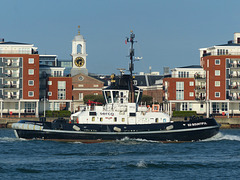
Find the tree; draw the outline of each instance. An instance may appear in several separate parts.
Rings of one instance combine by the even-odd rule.
[[[105,103],[103,95],[98,95],[88,94],[90,95],[85,95],[83,99],[85,104],[90,100],[91,101],[92,101],[104,104]]]

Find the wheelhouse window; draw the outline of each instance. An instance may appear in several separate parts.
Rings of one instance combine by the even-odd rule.
[[[111,91],[103,91],[104,98],[106,103],[112,103]]]
[[[114,103],[117,103],[119,100],[119,91],[113,91],[113,99]]]

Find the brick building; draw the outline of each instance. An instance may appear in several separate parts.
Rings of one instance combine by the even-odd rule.
[[[35,48],[33,44],[20,43],[14,42],[4,42],[3,39],[0,43],[0,116],[2,117],[11,115],[12,116],[31,115],[38,116],[39,102],[39,57],[36,46]]]
[[[200,65],[199,70],[189,70],[186,66],[184,72],[176,68],[172,71],[172,76],[169,78],[164,78],[164,96],[166,105],[165,108],[171,114],[173,109],[172,106],[174,104],[176,110],[193,110],[200,114],[206,114],[207,118],[210,115],[225,115],[229,116],[240,115],[240,33],[234,33],[234,40],[224,44],[200,49]],[[192,86],[189,86],[191,82]]]

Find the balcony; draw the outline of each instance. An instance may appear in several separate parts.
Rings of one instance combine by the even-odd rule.
[[[198,86],[195,86],[195,91],[199,93],[203,93],[206,92],[206,86],[200,86],[202,85]]]
[[[235,86],[231,85],[230,84],[229,88],[232,93],[236,93],[240,92],[240,86],[238,85],[233,85]]]
[[[235,69],[233,68],[240,69],[240,63],[230,63],[229,66],[230,64],[230,68]]]
[[[18,79],[19,78],[19,74],[15,73],[10,73],[12,72],[8,73],[5,73],[5,79]]]
[[[240,75],[235,75],[231,74],[230,73],[229,78],[240,78]]]
[[[195,74],[194,76],[195,80],[200,81],[206,81],[206,76],[205,75]]]
[[[230,96],[226,99],[233,100],[240,100],[240,96]]]
[[[240,55],[240,52],[228,52],[224,53],[212,52],[207,52],[209,53],[205,53],[204,52],[203,57],[208,56],[217,56],[230,55]]]
[[[7,84],[3,86],[3,88],[10,89],[19,89],[19,85],[11,85]]]
[[[3,98],[5,100],[19,100],[19,96],[15,95],[9,95],[11,96],[7,95],[4,95]]]
[[[205,101],[206,99],[206,97],[204,96],[199,96],[194,98],[196,99],[194,100],[201,101]]]
[[[195,86],[195,90],[206,90],[206,86],[205,86],[199,85],[201,86]]]
[[[11,68],[15,68],[19,67],[19,63],[17,62],[5,62],[5,68],[9,68],[7,67]]]

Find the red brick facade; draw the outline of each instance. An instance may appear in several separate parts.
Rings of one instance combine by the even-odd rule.
[[[194,78],[164,78],[163,83],[164,85],[166,81],[168,83],[168,87],[165,87],[165,92],[167,92],[168,96],[168,100],[176,100],[176,82],[184,82],[184,100],[195,100],[195,82]],[[193,92],[193,96],[190,96],[190,92]],[[190,82],[193,82],[193,85],[191,86],[190,87]]]
[[[23,88],[22,95],[22,99],[39,99],[39,55],[37,54],[1,54],[1,57],[15,57],[22,58],[22,90]],[[34,92],[34,96],[30,97],[28,95],[29,90]],[[34,59],[34,63],[33,64],[29,64],[29,58],[33,58]],[[29,69],[33,69],[34,70],[34,74],[33,75],[29,75]],[[29,80],[33,80],[34,81],[34,85],[30,85],[28,84]]]
[[[64,100],[72,100],[72,78],[70,77],[49,77],[47,83],[48,83],[47,85],[47,89],[49,93],[50,91],[51,95],[50,97],[48,93],[48,99],[51,100],[58,100],[58,82],[61,81],[65,81],[66,83],[66,92],[65,90],[66,95]]]
[[[72,96],[74,101],[81,101],[83,100],[79,98],[79,94],[82,93],[83,97],[86,95],[91,94],[96,94],[101,95],[102,93],[102,89],[104,85],[105,84],[101,81],[86,75],[82,74],[78,74],[78,75],[72,77],[73,89]]]

